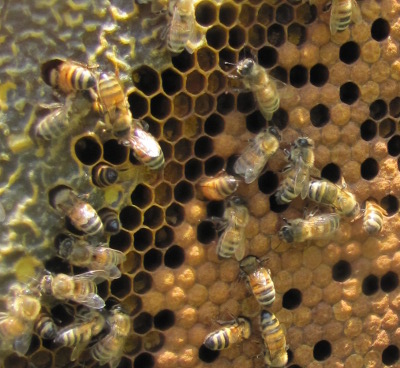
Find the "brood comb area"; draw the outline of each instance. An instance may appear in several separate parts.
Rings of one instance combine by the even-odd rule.
[[[362,21],[332,36],[329,29],[329,12],[324,11],[325,2],[245,0],[227,1],[198,0],[195,5],[196,24],[204,36],[194,53],[170,54],[160,40],[168,19],[167,4],[148,1],[0,1],[0,142],[1,148],[0,199],[7,217],[1,224],[0,283],[4,309],[8,287],[16,280],[23,284],[32,283],[45,268],[53,273],[79,274],[83,271],[56,257],[55,243],[74,228],[51,205],[54,189],[71,187],[98,211],[106,207],[117,212],[121,226],[119,233],[98,239],[126,255],[126,261],[120,266],[122,277],[98,284],[98,294],[105,300],[107,311],[119,303],[130,316],[132,326],[119,367],[143,368],[198,367],[263,367],[263,346],[259,329],[260,307],[239,276],[239,264],[235,259],[219,260],[216,253],[217,231],[211,217],[222,217],[225,205],[222,201],[203,201],[196,198],[196,184],[206,176],[214,176],[224,168],[228,173],[250,138],[267,126],[277,126],[282,137],[279,151],[270,159],[263,174],[253,184],[240,184],[237,194],[246,201],[251,217],[246,229],[246,254],[267,258],[277,295],[271,309],[285,329],[289,356],[288,367],[378,367],[399,365],[400,343],[398,274],[400,267],[398,203],[400,192],[399,65],[400,7],[395,0],[360,0]],[[150,172],[137,162],[128,148],[111,139],[94,133],[99,115],[83,103],[70,119],[78,122],[67,136],[50,142],[37,139],[31,131],[45,104],[64,102],[41,78],[41,64],[53,58],[77,60],[103,72],[114,73],[117,67],[127,95],[133,117],[144,120],[164,151],[165,167],[158,172]],[[315,143],[315,166],[324,178],[339,183],[343,176],[360,205],[372,197],[387,211],[382,232],[371,236],[362,231],[362,220],[343,221],[335,238],[290,246],[276,238],[284,219],[302,218],[305,202],[298,198],[288,206],[277,205],[274,195],[287,162],[283,151],[299,136],[311,137]],[[279,109],[267,124],[251,92],[229,77],[235,74],[235,63],[251,56],[273,76],[286,84]],[[86,350],[76,362],[70,362],[71,349],[34,335],[26,357],[14,353],[4,357],[4,367],[50,367],[97,366]],[[216,321],[230,320],[241,315],[252,320],[253,330],[251,338],[218,353],[203,347],[204,336],[219,327]],[[119,183],[103,189],[93,184],[92,175],[98,165],[105,163],[125,174]],[[49,302],[44,304],[60,327],[71,324],[79,308],[74,304]]]

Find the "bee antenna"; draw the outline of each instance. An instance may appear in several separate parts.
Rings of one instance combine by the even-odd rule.
[[[234,63],[229,62],[225,61],[224,63],[225,65],[229,65],[236,66],[236,64]]]

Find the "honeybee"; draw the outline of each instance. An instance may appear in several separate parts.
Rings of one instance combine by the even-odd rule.
[[[70,220],[73,226],[79,230],[89,235],[94,235],[103,231],[103,225],[99,216],[92,206],[82,200],[68,187],[63,187],[56,192],[53,201],[54,208],[67,216]]]
[[[377,233],[381,231],[383,226],[383,216],[387,216],[387,212],[381,207],[372,199],[368,199],[365,204],[365,208],[363,218],[363,229],[369,234],[373,234]]]
[[[86,267],[93,271],[98,270],[103,270],[109,272],[108,279],[115,279],[121,277],[121,272],[116,266],[126,260],[126,256],[122,252],[108,247],[101,246],[95,247],[83,240],[79,240],[75,241],[73,238],[67,237],[58,246],[58,255],[63,258],[68,260],[73,265],[81,267]]]
[[[107,321],[111,331],[102,339],[93,346],[91,350],[92,357],[102,365],[109,363],[110,367],[113,368],[117,367],[122,356],[125,343],[131,328],[130,319],[128,315],[123,312],[119,306],[115,306],[111,311],[111,315],[108,317]]]
[[[274,314],[266,310],[262,310],[260,317],[260,327],[265,347],[264,360],[266,365],[270,367],[283,367],[288,363],[288,358],[285,332]]]
[[[330,25],[330,29],[332,36],[338,32],[343,32],[349,25],[351,20],[352,21],[357,24],[361,22],[362,19],[361,12],[356,0],[330,0],[328,4],[323,7],[326,12],[331,6]]]
[[[219,239],[217,246],[217,253],[220,258],[230,258],[234,255],[237,260],[241,260],[243,258],[245,250],[245,229],[249,220],[249,215],[248,210],[243,201],[239,198],[235,197],[230,200],[226,209],[225,209],[223,218],[221,222],[220,230],[226,228]]]
[[[272,117],[273,113],[279,108],[280,102],[280,98],[276,83],[274,79],[268,75],[267,71],[250,58],[246,58],[237,64],[237,72],[243,79],[245,87],[251,90],[254,94],[260,110],[263,115],[268,122]]]
[[[202,179],[197,183],[196,187],[198,191],[199,196],[208,200],[223,200],[233,194],[237,190],[239,183],[238,179],[228,174],[224,171],[222,171],[215,176],[216,177],[211,177]]]
[[[35,323],[34,329],[38,334],[38,335],[44,339],[47,339],[52,340],[56,337],[58,332],[58,328],[51,317],[46,313],[41,313],[38,317]]]
[[[230,321],[223,322],[219,322],[223,327],[211,333],[206,336],[203,344],[210,350],[219,350],[226,349],[230,347],[236,343],[240,343],[244,339],[248,339],[251,334],[251,326],[250,322],[247,318],[243,317],[238,317],[237,319]]]
[[[85,310],[79,314],[76,321],[71,325],[60,330],[57,336],[54,340],[54,342],[64,346],[74,346],[70,360],[75,361],[90,342],[91,338],[99,334],[105,326],[105,318],[99,312],[91,310]]]
[[[281,228],[278,234],[281,239],[288,243],[295,242],[302,242],[313,239],[322,239],[330,236],[338,229],[340,222],[340,216],[334,212],[330,214],[324,214],[316,216],[310,216],[305,219],[295,219],[290,221],[286,220],[287,224]]]
[[[53,110],[48,114],[41,119],[36,126],[36,135],[45,140],[50,140],[58,137],[62,135],[68,129],[69,125],[67,107],[61,104],[53,104],[49,105],[40,105],[41,108]]]
[[[79,90],[88,90],[96,86],[96,78],[86,65],[71,60],[53,59],[46,62],[41,65],[41,76],[45,83],[66,94]]]
[[[354,195],[343,187],[343,189],[340,189],[336,198],[333,204],[336,212],[342,216],[350,217],[352,218],[357,216],[360,212],[360,207]]]
[[[275,154],[279,147],[280,136],[278,131],[273,127],[269,127],[269,128],[259,133],[250,144],[246,147],[244,151],[234,164],[234,170],[236,174],[244,177],[245,183],[252,183],[259,175],[265,166],[270,157]]]
[[[111,185],[115,183],[118,179],[118,171],[111,166],[107,164],[98,164],[93,168],[92,173],[92,180],[94,184],[100,187],[106,187]]]
[[[136,159],[147,167],[152,170],[159,170],[164,166],[165,160],[163,152],[160,146],[157,141],[150,133],[145,131],[139,122],[132,129],[130,134],[126,138],[121,140],[121,143],[131,148]]]
[[[79,275],[71,276],[61,273],[54,275],[52,274],[44,275],[40,281],[39,286],[39,290],[44,294],[50,295],[59,300],[71,300],[94,309],[102,309],[105,305],[104,301],[97,293],[97,287],[95,279],[109,279],[109,276],[107,272],[103,270],[98,270],[94,271],[90,271]]]
[[[273,303],[275,299],[275,291],[274,284],[271,278],[270,274],[270,270],[260,266],[261,261],[257,257],[253,256],[248,256],[240,262],[240,268],[247,276],[247,282],[253,294],[262,307],[269,307]]]
[[[98,214],[101,219],[102,223],[103,223],[104,231],[111,234],[115,234],[119,232],[120,228],[120,223],[117,212],[109,208],[104,208],[100,210],[99,209]]]
[[[314,142],[311,138],[305,137],[300,137],[293,142],[293,146],[288,154],[288,160],[295,165],[299,164],[301,161],[307,168],[311,169],[314,165],[315,156],[314,153]]]

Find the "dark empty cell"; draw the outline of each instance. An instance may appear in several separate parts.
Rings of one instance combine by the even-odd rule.
[[[83,164],[87,165],[91,165],[97,162],[101,158],[102,150],[100,144],[94,139],[90,137],[81,137],[75,144],[75,153],[77,157]]]
[[[220,353],[220,351],[218,350],[212,350],[208,349],[205,345],[201,345],[198,352],[200,360],[206,363],[211,363],[215,361],[218,357]]]
[[[186,81],[186,88],[187,92],[195,95],[200,93],[200,92],[204,90],[206,84],[206,80],[204,76],[202,74],[195,70],[196,71],[193,71],[187,76]]]
[[[218,156],[213,156],[205,161],[204,166],[204,172],[206,176],[213,176],[220,172],[224,167],[225,162],[223,158]]]
[[[177,201],[184,204],[185,203],[189,202],[194,196],[194,189],[192,184],[186,181],[181,181],[183,182],[178,183],[174,189],[174,196]]]
[[[143,337],[143,345],[146,351],[148,351],[154,353],[158,352],[164,346],[165,340],[165,335],[162,333],[158,331],[151,331]],[[134,350],[137,351],[133,354],[130,356],[136,355],[136,353],[140,350],[140,346],[139,348]]]
[[[128,156],[129,149],[123,145],[119,144],[117,140],[111,139],[113,140],[109,140],[103,144],[103,159],[112,164],[117,165],[124,163],[127,160]]]
[[[317,16],[317,9],[315,5],[311,5],[311,4],[307,2],[308,3],[304,3],[297,8],[296,11],[295,19],[302,24],[306,25],[311,23],[314,22]],[[297,4],[292,4],[296,6],[299,2],[297,0]]]
[[[164,257],[164,265],[170,268],[176,268],[180,267],[183,263],[185,258],[185,254],[183,249],[179,246],[178,245],[174,245],[167,250]]]
[[[379,18],[373,22],[373,23],[371,27],[371,37],[377,41],[382,41],[388,37],[390,32],[390,27],[389,23],[385,19]]]
[[[122,230],[117,234],[113,235],[110,238],[109,244],[110,248],[116,249],[123,252],[127,251],[131,246],[132,244],[132,236],[129,232]]]
[[[341,176],[341,171],[339,166],[333,163],[328,163],[321,171],[321,177],[326,179],[334,183],[338,182]]]
[[[229,30],[229,44],[232,48],[237,49],[243,46],[245,42],[246,38],[245,31],[242,27],[238,26],[236,26]]]
[[[112,295],[118,298],[123,298],[131,293],[131,284],[132,286],[131,279],[126,275],[122,274],[120,278],[113,280],[112,281],[110,287],[110,291]]]
[[[273,46],[278,47],[282,45],[285,41],[285,32],[284,27],[278,24],[273,24],[268,28],[267,33],[267,39],[269,43]]]
[[[144,213],[143,224],[151,228],[156,228],[160,226],[164,219],[164,215],[163,211],[160,207],[156,206],[152,206]]]
[[[273,21],[274,15],[274,8],[271,6],[265,3],[260,7],[260,8],[257,14],[257,18],[258,22],[259,23],[265,26],[267,26]]]
[[[227,41],[227,33],[225,29],[223,27],[219,26],[214,26],[207,30],[206,35],[207,42],[209,46],[214,48],[214,49],[218,50],[222,48],[226,45]]]
[[[240,93],[237,98],[237,108],[239,112],[244,113],[248,113],[254,109],[255,107],[255,103],[254,96],[252,92],[243,92],[245,93]]]
[[[390,345],[382,351],[382,363],[387,366],[391,366],[395,364],[399,360],[400,356],[399,349],[396,345]]]
[[[226,78],[224,74],[222,74],[219,70],[215,70],[217,71],[214,71],[208,76],[207,89],[210,93],[215,94],[223,90],[225,90],[226,86]]]
[[[283,308],[285,308],[289,310],[291,310],[295,309],[300,306],[302,299],[302,294],[300,290],[293,288],[284,293],[282,300],[282,304]]]
[[[265,68],[270,68],[274,66],[277,62],[278,58],[278,53],[276,49],[272,47],[268,46],[265,46],[258,50],[258,60],[259,64]]]
[[[269,171],[267,171],[259,177],[258,182],[259,189],[262,193],[269,194],[273,193],[277,188],[279,184],[278,176],[273,172]]]
[[[167,309],[163,310],[162,310],[155,315],[154,318],[154,327],[159,330],[164,331],[172,327],[175,323],[175,315],[173,311]]]
[[[180,205],[176,203],[172,203],[167,209],[165,215],[166,223],[172,226],[177,226],[181,224],[184,219],[185,211],[184,213],[184,208]]]
[[[203,221],[198,225],[197,230],[197,239],[200,243],[207,244],[208,244],[215,240],[217,233],[215,227],[215,225],[210,221]]]
[[[209,201],[207,205],[207,216],[208,218],[215,217],[223,217],[224,212],[225,208],[224,201]]]
[[[225,115],[233,111],[233,110],[235,106],[235,100],[234,96],[230,93],[223,93],[217,97],[217,111],[223,115]]]
[[[387,114],[388,110],[387,104],[382,100],[375,100],[370,106],[370,117],[375,120],[377,120],[381,119]]]
[[[153,241],[153,236],[152,231],[146,228],[142,228],[135,233],[134,234],[134,239],[133,244],[135,249],[139,251],[143,251],[147,249],[148,247],[152,245]]]
[[[182,134],[182,122],[174,118],[170,118],[164,125],[163,128],[163,137],[168,141],[173,142],[180,138]]]
[[[136,208],[132,206],[127,206],[120,211],[120,219],[122,227],[127,230],[132,230],[138,227],[141,223],[141,212]]]
[[[203,47],[197,51],[197,62],[200,68],[204,71],[208,71],[214,68],[217,62],[217,59],[215,53],[211,49],[207,47]]]
[[[58,322],[57,324],[61,327],[68,325],[74,321],[74,316],[72,313],[68,313],[67,307],[65,305],[59,304],[52,308],[51,309],[51,314],[54,320],[57,320]]]
[[[306,28],[304,26],[297,23],[294,23],[289,26],[287,31],[288,37],[288,41],[293,44],[297,46],[299,46],[306,42],[306,38],[307,34]]]
[[[395,97],[394,99],[390,101],[389,106],[389,112],[391,116],[396,118],[400,116],[400,97]]]
[[[288,24],[293,20],[294,16],[294,12],[293,7],[288,4],[284,3],[285,4],[280,5],[276,10],[275,20],[279,23],[284,25]]]
[[[161,124],[158,122],[152,119],[147,117],[142,123],[144,127],[144,129],[150,133],[154,138],[158,139],[161,135]]]
[[[167,97],[162,94],[158,94],[158,95],[152,98],[151,101],[151,113],[154,118],[161,119],[159,120],[166,118],[169,114],[170,116],[171,108],[171,102]]]
[[[291,69],[290,72],[290,84],[295,87],[298,88],[303,87],[308,81],[308,69],[301,65],[297,65]]]
[[[310,70],[310,83],[318,87],[320,87],[324,85],[328,81],[329,75],[329,71],[327,67],[325,65],[321,64],[315,64]]]
[[[329,108],[322,104],[319,104],[315,106],[310,110],[310,118],[312,125],[319,128],[322,127],[328,123],[330,119],[330,113]]]
[[[172,95],[176,93],[181,90],[183,85],[182,76],[178,74],[175,70],[171,69],[167,69],[161,73],[162,85],[164,92],[168,95]]]
[[[131,197],[132,204],[140,208],[145,208],[152,202],[153,198],[151,189],[146,185],[142,184],[138,184],[140,185],[137,185],[134,191],[132,192]]]
[[[188,140],[184,138],[183,137],[175,146],[175,158],[179,161],[184,161],[192,155],[192,143]]]
[[[150,249],[144,256],[143,261],[143,265],[144,269],[151,272],[156,270],[161,265],[162,261],[162,253],[159,251],[155,249]]]
[[[226,72],[231,70],[236,69],[236,53],[228,48],[225,48],[219,52],[219,65],[222,70]]]
[[[365,295],[369,296],[372,295],[378,291],[379,287],[379,280],[377,276],[371,274],[365,278],[364,279],[362,283],[362,291]]]
[[[352,269],[350,263],[344,260],[340,260],[335,264],[334,265],[332,269],[332,279],[338,282],[342,282],[346,280],[350,277]]]
[[[270,122],[270,125],[273,126],[277,127],[280,130],[284,130],[286,127],[289,121],[289,116],[286,110],[279,108],[273,115]]]
[[[190,159],[185,165],[185,177],[190,181],[194,181],[201,177],[202,173],[202,162],[196,159]]]
[[[226,165],[225,170],[229,175],[231,175],[235,176],[236,174],[235,170],[234,169],[234,165],[240,155],[238,154],[234,154],[230,156],[229,156],[226,161]]]
[[[15,353],[13,354],[9,354],[5,357],[4,362],[4,368],[27,368],[33,365],[31,362],[28,362],[28,358],[21,356],[20,356]],[[47,354],[43,354],[43,361],[41,360],[42,364],[43,362],[49,364],[49,367],[53,365],[51,360],[51,356],[47,357]],[[40,352],[39,351],[36,355],[40,354]]]
[[[142,117],[147,114],[149,106],[148,105],[148,99],[143,96],[139,93],[137,92],[133,92],[128,95],[128,101],[132,115],[135,119],[138,119]]]
[[[167,247],[172,244],[172,243],[174,239],[174,231],[168,226],[164,226],[158,230],[155,234],[155,246],[158,248],[162,249]],[[176,213],[177,211],[179,217],[179,210],[175,209]],[[183,212],[183,208],[178,205],[175,206],[179,206],[182,210]]]
[[[365,141],[369,141],[373,139],[376,136],[377,132],[377,124],[372,120],[368,119],[361,125],[360,130],[361,138],[365,140]]]
[[[183,174],[183,166],[175,162],[170,162],[165,166],[164,171],[164,180],[168,182],[169,183],[174,184],[176,183],[182,178]]]
[[[194,54],[189,54],[186,50],[184,51],[178,55],[174,56],[171,58],[173,66],[178,70],[182,72],[186,72],[191,69],[194,65]]]
[[[213,140],[206,136],[203,136],[196,141],[194,148],[195,155],[200,158],[205,158],[212,154],[213,150]]]
[[[172,157],[173,152],[173,148],[172,145],[167,142],[163,141],[158,141],[159,145],[163,153],[165,161],[169,161]]]
[[[40,350],[36,351],[33,355],[31,355],[29,359],[29,363],[25,360],[19,361],[21,365],[21,363],[28,363],[23,367],[52,367],[53,365],[53,354],[52,352],[44,350]],[[54,364],[54,366],[64,366],[64,364],[60,365],[57,365],[58,362],[60,358],[56,356],[54,357],[56,360],[56,364]],[[16,368],[19,366],[15,366],[14,365],[10,366],[4,366],[4,368]],[[68,352],[67,348],[63,348],[66,350],[64,350],[64,354],[68,354]],[[62,351],[63,349],[58,349],[58,353]],[[64,359],[62,363],[66,363]],[[15,361],[10,360],[14,363]],[[18,360],[17,363],[18,365]]]
[[[284,83],[287,83],[288,79],[288,73],[286,69],[282,67],[278,66],[269,71],[269,74],[274,78],[279,80]]]
[[[141,255],[133,251],[126,254],[126,259],[124,262],[124,266],[123,266],[125,273],[132,274],[139,270],[142,266],[142,260]]]
[[[152,285],[152,279],[151,275],[146,272],[142,271],[143,272],[140,272],[134,277],[133,282],[133,286],[134,292],[138,293],[139,294],[143,294],[150,290]]]
[[[400,137],[399,135],[395,135],[388,141],[387,145],[388,149],[388,153],[392,156],[398,156],[400,153]]]
[[[215,136],[223,132],[225,124],[224,120],[220,115],[216,114],[211,114],[207,119],[204,124],[204,129],[205,133],[211,136]]]
[[[257,24],[254,24],[248,31],[248,42],[252,47],[257,48],[261,46],[265,43],[265,36],[266,38],[265,32],[265,28]]]
[[[349,41],[344,44],[340,47],[339,57],[341,61],[347,64],[351,64],[358,60],[359,57],[361,52],[360,49],[359,45],[357,43],[353,41]]]
[[[371,180],[376,177],[379,171],[379,166],[376,160],[372,158],[367,158],[361,165],[361,176],[366,180]]]
[[[394,272],[390,271],[381,277],[380,286],[382,290],[383,291],[387,293],[394,291],[398,286],[399,282],[399,278],[398,275]]]
[[[201,1],[196,7],[195,12],[196,22],[202,26],[209,26],[213,24],[215,22],[217,14],[217,10],[215,5],[213,2],[209,1]]]
[[[280,213],[285,211],[289,206],[289,204],[284,204],[282,205],[277,203],[275,194],[271,194],[269,198],[270,206],[270,210],[276,213]]]
[[[222,4],[219,10],[219,17],[220,23],[224,24],[226,26],[231,26],[236,20],[238,11],[236,6],[228,2]]]
[[[257,110],[252,113],[246,116],[246,128],[251,132],[256,134],[266,127],[266,120],[259,110]]]
[[[160,86],[159,76],[158,72],[147,66],[142,66],[132,72],[132,79],[135,86],[146,95],[149,96],[157,92]]]
[[[340,88],[340,97],[341,101],[349,105],[354,104],[352,103],[356,102],[359,97],[360,93],[360,91],[358,87],[355,83],[351,82],[350,82],[343,84]]]
[[[331,344],[327,341],[325,340],[321,340],[315,344],[313,351],[313,355],[316,360],[321,361],[325,360],[329,358],[332,352]]]
[[[155,363],[152,355],[148,353],[141,353],[141,354],[135,357],[134,362],[133,368],[153,368]]]
[[[142,312],[133,320],[133,329],[135,333],[140,334],[144,334],[148,332],[152,327],[153,323],[153,319],[150,313]]]
[[[394,215],[398,211],[399,207],[398,199],[395,196],[391,195],[387,195],[381,199],[381,203],[380,204],[383,209],[387,211],[388,216]]]
[[[173,102],[174,109],[174,113],[176,117],[182,118],[186,116],[191,112],[192,108],[192,100],[190,96],[185,93],[180,93],[174,97]]]
[[[194,107],[195,113],[199,115],[200,116],[204,116],[209,114],[214,108],[214,99],[211,95],[207,94],[203,94],[196,98],[196,99]]]

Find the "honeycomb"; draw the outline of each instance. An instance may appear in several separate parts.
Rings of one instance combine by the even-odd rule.
[[[271,309],[285,328],[289,351],[289,367],[366,367],[399,366],[399,239],[400,135],[397,125],[400,114],[398,43],[400,37],[399,4],[392,0],[360,0],[363,21],[331,37],[328,12],[323,11],[325,1],[316,0],[314,5],[296,0],[245,0],[225,1],[197,0],[195,6],[196,24],[203,31],[204,41],[193,54],[170,55],[160,38],[168,19],[163,2],[151,1],[26,0],[15,2],[0,0],[0,142],[1,146],[0,199],[7,216],[2,224],[0,287],[3,296],[12,281],[29,282],[42,269],[70,274],[82,272],[55,257],[55,239],[72,228],[49,206],[49,193],[58,186],[67,185],[88,196],[88,201],[98,210],[108,207],[118,212],[122,230],[106,239],[109,246],[126,254],[121,278],[99,284],[99,293],[108,308],[119,302],[131,316],[132,330],[119,367],[150,368],[189,367],[263,367],[261,338],[258,331],[260,307],[240,279],[237,260],[219,260],[216,254],[217,230],[209,218],[223,215],[225,203],[218,201],[205,202],[196,198],[195,184],[204,177],[216,175],[222,168],[229,172],[247,141],[267,125],[251,92],[236,86],[229,76],[235,72],[235,64],[246,57],[253,57],[277,79],[287,84],[279,109],[268,124],[277,126],[282,136],[281,148],[287,148],[299,136],[308,136],[315,141],[316,166],[323,177],[338,183],[342,175],[360,204],[371,196],[388,212],[381,234],[369,237],[362,229],[360,220],[342,223],[338,235],[333,239],[292,246],[277,242],[276,234],[284,218],[301,218],[305,203],[298,198],[289,207],[276,204],[273,194],[279,185],[286,160],[282,149],[275,155],[257,181],[249,185],[241,184],[237,193],[247,201],[252,219],[246,229],[247,254],[267,258],[278,295]],[[115,140],[92,133],[98,116],[85,105],[75,115],[86,124],[77,126],[70,136],[47,144],[35,139],[30,129],[40,115],[37,106],[59,100],[40,78],[40,63],[56,57],[86,62],[108,72],[119,71],[134,118],[144,120],[162,148],[167,163],[161,173],[150,173],[140,167],[130,151]],[[25,358],[13,353],[4,358],[4,367],[48,367],[97,366],[85,352],[75,364],[69,361],[71,349],[59,346],[34,334]],[[232,315],[252,317],[253,337],[225,351],[211,352],[202,345],[205,336],[216,328],[215,320],[230,320]],[[124,180],[110,188],[96,188],[91,179],[93,169],[102,162],[125,171]],[[60,327],[73,323],[75,307],[58,304],[48,307]]]

